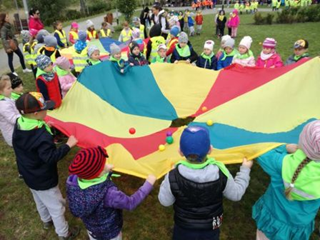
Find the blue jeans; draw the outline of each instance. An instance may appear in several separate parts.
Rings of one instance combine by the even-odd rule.
[[[176,225],[174,226],[173,235],[173,240],[219,240],[220,230],[219,228],[210,230],[203,230],[185,229],[180,227]]]

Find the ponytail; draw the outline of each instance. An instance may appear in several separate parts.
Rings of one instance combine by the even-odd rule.
[[[297,178],[302,170],[306,165],[312,161],[312,160],[307,157],[298,165],[298,166],[294,173],[289,187],[285,189],[285,195],[288,200],[291,200],[291,193],[294,187],[294,184],[297,179]]]

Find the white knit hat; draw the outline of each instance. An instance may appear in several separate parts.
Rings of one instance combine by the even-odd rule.
[[[248,49],[250,49],[252,42],[252,38],[250,36],[246,36],[244,37],[243,37],[239,44],[239,46],[243,46],[247,48]]]
[[[90,26],[94,26],[93,22],[91,20],[87,20],[86,23],[87,28],[92,27]]]
[[[231,36],[229,35],[224,35],[221,39],[221,47],[224,48],[224,43],[229,39],[231,39]]]
[[[204,45],[204,49],[208,49],[212,51],[213,51],[214,45],[214,41],[210,40],[207,40]]]
[[[159,44],[159,47],[158,45],[157,51],[159,51],[161,49],[167,50],[167,48],[165,44]]]

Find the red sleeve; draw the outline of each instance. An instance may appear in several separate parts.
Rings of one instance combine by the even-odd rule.
[[[167,56],[171,55],[173,52],[175,48],[175,46],[177,42],[175,42],[175,43],[171,45],[170,49],[167,50],[166,55]]]

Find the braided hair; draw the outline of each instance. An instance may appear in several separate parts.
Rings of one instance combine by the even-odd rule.
[[[298,166],[294,173],[289,187],[285,189],[285,195],[287,199],[291,200],[291,193],[293,189],[294,185],[294,184],[302,170],[306,165],[312,161],[312,160],[307,157],[298,165]]]

